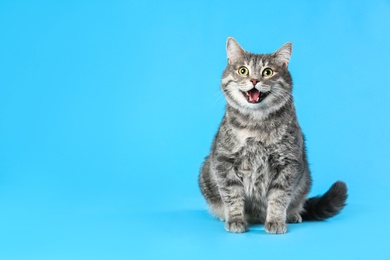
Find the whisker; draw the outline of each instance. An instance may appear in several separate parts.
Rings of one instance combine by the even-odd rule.
[[[217,103],[223,100],[223,94],[220,92],[219,92],[216,98],[213,103],[213,105],[219,104]]]

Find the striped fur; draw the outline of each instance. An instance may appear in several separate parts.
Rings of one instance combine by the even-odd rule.
[[[291,53],[291,43],[286,44],[273,54],[254,54],[244,51],[233,38],[228,38],[227,44],[228,64],[223,74],[221,88],[227,101],[225,114],[213,142],[210,154],[202,165],[199,181],[201,190],[213,215],[224,221],[227,231],[239,233],[247,230],[248,223],[264,223],[266,232],[271,233],[285,233],[287,229],[286,223],[302,222],[302,218],[320,220],[336,215],[345,205],[347,188],[344,183],[338,182],[322,197],[306,198],[311,186],[311,178],[307,160],[303,135],[297,119],[292,94],[292,79],[287,67]],[[255,89],[259,92],[258,102],[249,102],[248,94]],[[248,75],[241,75],[237,72],[242,65],[248,69]],[[272,69],[273,75],[268,77],[263,73],[266,68]],[[258,96],[250,97],[254,99]]]

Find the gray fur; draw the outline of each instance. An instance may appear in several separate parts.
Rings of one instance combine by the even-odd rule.
[[[264,223],[266,232],[271,233],[283,233],[287,231],[286,223],[302,222],[302,215],[309,216],[305,211],[313,209],[305,208],[306,198],[311,186],[311,178],[306,157],[304,138],[297,119],[292,94],[292,80],[288,68],[292,47],[292,43],[287,43],[273,54],[254,54],[244,51],[238,43],[232,38],[228,38],[227,43],[228,64],[223,73],[221,88],[227,101],[225,114],[213,142],[210,154],[202,165],[199,181],[200,187],[212,214],[225,222],[225,227],[227,231],[239,233],[247,230],[248,223]],[[346,187],[342,185],[337,190],[340,199],[336,201],[331,201],[337,208],[328,205],[328,200],[321,200],[328,207],[326,216],[321,215],[322,208],[317,208],[315,219],[328,218],[338,213],[344,205],[346,197]],[[249,91],[254,88],[260,91],[259,102],[249,102],[248,99],[256,99],[256,95],[249,97]],[[238,70],[241,66],[245,66],[249,72],[247,76],[239,75]],[[269,77],[262,75],[265,68],[271,68],[275,74]],[[329,193],[327,198],[332,197],[334,193]]]

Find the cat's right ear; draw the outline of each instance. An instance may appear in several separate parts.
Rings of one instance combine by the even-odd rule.
[[[292,43],[290,42],[288,42],[282,46],[279,50],[272,54],[272,55],[276,60],[279,63],[285,67],[287,67],[291,56],[292,50]]]
[[[234,63],[238,60],[242,59],[242,58],[245,53],[244,49],[240,46],[234,38],[230,37],[228,37],[227,41],[226,46],[228,61],[228,62],[230,65]]]

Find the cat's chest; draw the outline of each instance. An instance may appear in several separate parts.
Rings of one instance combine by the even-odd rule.
[[[253,148],[253,140],[259,144],[261,144],[265,147],[273,146],[280,141],[281,137],[285,134],[286,130],[286,126],[280,126],[282,127],[272,129],[262,130],[253,130],[253,131],[246,129],[231,129],[230,132],[233,137],[235,141],[235,149],[239,150],[246,147],[249,149]]]
[[[236,165],[235,169],[237,176],[242,182],[244,186],[246,194],[249,195],[263,191],[265,191],[270,176],[269,171],[269,149],[265,146],[259,141],[255,138],[247,138],[245,143],[242,147],[236,158]]]
[[[265,167],[267,165],[269,154],[269,149],[263,144],[255,138],[250,138],[246,139],[245,144],[241,146],[241,148],[236,159],[236,166],[237,164],[240,171],[259,171],[259,168]]]

